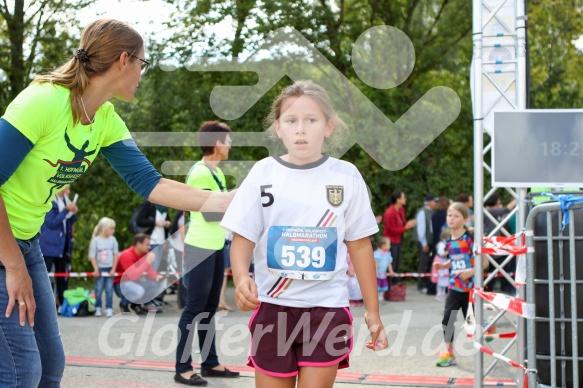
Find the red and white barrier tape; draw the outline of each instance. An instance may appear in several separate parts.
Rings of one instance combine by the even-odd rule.
[[[73,278],[86,277],[95,277],[94,272],[51,272],[48,273],[49,277],[69,277]],[[167,272],[164,271],[156,273],[163,275],[177,275],[181,278],[182,272]],[[111,277],[108,272],[103,272],[99,275],[102,277]],[[224,275],[227,276],[232,276],[232,272],[225,272]],[[122,276],[124,273],[116,273],[112,276]],[[249,274],[252,276],[255,274],[251,273]]]
[[[94,277],[94,272],[48,272],[49,277]],[[431,277],[431,273],[416,273],[410,272],[408,273],[396,273],[394,278],[408,278]],[[159,274],[166,275],[182,275],[182,272],[159,272]],[[232,276],[232,272],[225,272],[224,275],[227,276]],[[107,277],[110,275],[107,273],[102,273],[102,277]],[[123,273],[115,273],[114,276],[119,276],[123,275]],[[502,274],[497,274],[497,277],[502,277]],[[485,273],[484,276],[485,277],[489,275],[489,273]],[[386,277],[390,279],[391,276],[387,274]],[[254,276],[254,273],[250,273],[251,276]],[[512,277],[513,273],[510,274]]]
[[[529,304],[524,300],[518,298],[512,297],[508,295],[490,292],[486,292],[475,288],[473,292],[477,294],[485,300],[486,300],[498,308],[528,319],[535,319],[535,308],[534,304]]]
[[[530,253],[534,252],[534,248],[525,246],[527,236],[532,236],[534,231],[524,231],[508,237],[504,236],[485,237],[483,240],[484,244],[476,253],[479,254],[479,253],[492,255],[513,255],[517,256],[517,261],[516,272],[514,276],[514,287],[522,286],[526,284],[526,253]],[[518,240],[520,245],[516,245]]]
[[[501,339],[508,339],[516,337],[517,333],[515,332],[511,332],[507,333],[500,333],[484,334],[483,336],[484,338]],[[473,338],[474,336],[473,334],[467,333],[466,332],[466,336],[469,338]]]
[[[524,231],[511,236],[503,236],[483,237],[483,245],[481,249],[481,254],[500,255],[519,255],[534,251],[532,247],[527,248],[525,245],[525,237],[532,234],[532,231]],[[520,240],[520,246],[516,243],[519,238]]]
[[[484,346],[477,342],[474,342],[474,347],[480,351],[489,355],[503,362],[512,367],[520,369],[524,371],[524,375],[523,388],[528,388],[528,374],[531,373],[537,374],[537,371],[532,369],[528,369],[522,365],[498,353],[496,353],[488,347]]]

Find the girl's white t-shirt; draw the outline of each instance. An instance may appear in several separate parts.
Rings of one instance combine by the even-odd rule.
[[[354,241],[378,233],[378,226],[370,205],[370,199],[365,182],[355,165],[325,155],[316,162],[301,167],[283,161],[279,156],[269,157],[256,163],[239,189],[221,223],[224,228],[240,235],[256,244],[254,251],[256,281],[260,301],[294,307],[348,307],[346,247],[344,241]]]

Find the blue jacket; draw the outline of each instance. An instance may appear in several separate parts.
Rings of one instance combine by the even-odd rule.
[[[68,210],[64,209],[60,212],[59,211],[57,202],[53,200],[51,210],[46,214],[44,223],[41,228],[40,246],[43,256],[61,258],[64,256],[67,245],[67,241],[70,237],[70,228],[75,215],[66,221],[66,229],[63,224],[63,221],[68,213]]]

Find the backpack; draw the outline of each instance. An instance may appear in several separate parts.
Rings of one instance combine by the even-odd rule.
[[[140,212],[141,212],[143,207],[149,202],[145,201],[134,211],[130,219],[128,226],[128,231],[134,235],[140,233],[146,233],[148,232],[150,228],[148,227],[143,227],[138,225],[137,222],[138,217]]]
[[[91,292],[81,287],[77,287],[79,288],[66,290],[64,293],[65,298],[61,307],[61,316],[65,317],[82,316],[92,315],[95,311],[95,299]]]
[[[78,317],[91,315],[94,314],[95,310],[91,311],[90,304],[87,300],[78,303],[74,305],[70,305],[65,298],[61,307],[61,316],[65,317],[69,317],[78,316]]]

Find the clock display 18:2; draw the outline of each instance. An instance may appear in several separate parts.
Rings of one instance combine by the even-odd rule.
[[[542,156],[546,157],[549,156],[574,156],[574,157],[583,155],[583,145],[578,142],[572,141],[568,143],[557,142],[551,142],[545,141],[540,143],[540,146],[542,150]]]

